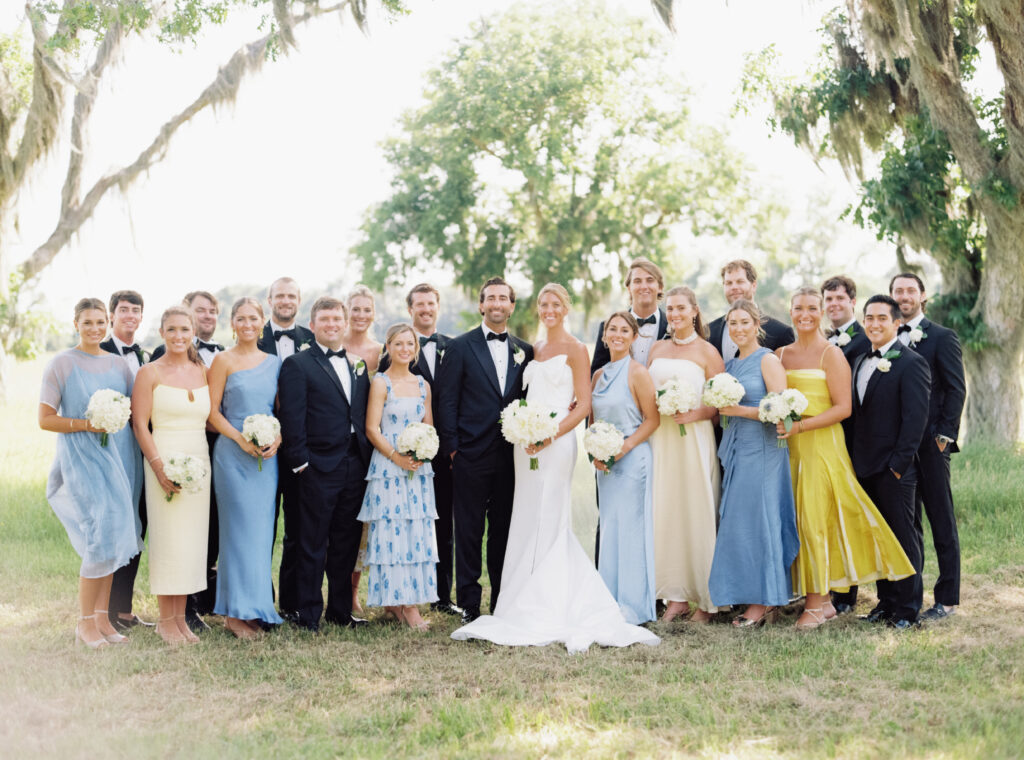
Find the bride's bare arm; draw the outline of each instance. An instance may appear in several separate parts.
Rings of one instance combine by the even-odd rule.
[[[579,423],[590,416],[591,408],[591,384],[589,364],[589,357],[586,347],[581,343],[577,343],[568,353],[567,362],[572,371],[574,388],[575,403],[568,415],[561,421],[556,438],[574,430]]]

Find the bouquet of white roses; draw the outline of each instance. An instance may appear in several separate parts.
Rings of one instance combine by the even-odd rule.
[[[583,437],[583,445],[591,461],[597,460],[603,462],[610,471],[622,450],[624,442],[624,435],[613,424],[603,421],[597,421],[588,427]]]
[[[121,393],[112,389],[99,389],[91,396],[84,416],[92,426],[104,430],[100,435],[101,446],[108,446],[108,434],[116,433],[123,429],[129,420],[131,413],[130,399]]]
[[[759,418],[761,422],[775,425],[782,422],[787,432],[791,430],[793,422],[799,420],[802,412],[806,410],[808,403],[807,398],[797,389],[788,389],[780,393],[767,393],[761,400],[759,406]],[[786,445],[784,440],[780,439],[778,445],[781,447]]]
[[[661,415],[672,416],[678,413],[686,413],[692,411],[701,405],[700,393],[693,387],[682,382],[677,378],[670,378],[657,389],[657,407]],[[680,435],[685,436],[686,432],[684,424],[679,424]]]
[[[401,431],[396,440],[395,448],[401,453],[410,455],[419,462],[427,462],[432,460],[437,453],[439,446],[439,439],[434,427],[422,422],[412,422]],[[412,479],[414,472],[408,471],[408,478]]]
[[[547,406],[522,399],[511,403],[502,411],[500,419],[503,437],[510,443],[523,446],[540,445],[543,441],[556,435],[558,431],[558,423],[556,419],[556,413]],[[530,457],[530,470],[536,470],[540,461],[535,457]]]
[[[261,449],[274,443],[281,431],[280,423],[274,416],[265,414],[248,415],[243,421],[242,436]],[[258,454],[258,471],[262,470],[263,455]]]
[[[200,491],[209,473],[207,466],[197,458],[191,455],[180,453],[173,453],[167,456],[164,468],[164,474],[173,484],[177,486],[185,493],[195,493]],[[167,502],[172,500],[174,493],[165,496]]]
[[[722,372],[707,380],[704,385],[702,399],[703,404],[719,409],[739,404],[745,394],[745,388],[735,377],[726,372]],[[724,415],[721,419],[723,429],[728,427],[729,418]]]

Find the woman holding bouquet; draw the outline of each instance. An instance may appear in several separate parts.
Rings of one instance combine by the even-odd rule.
[[[206,561],[209,520],[209,449],[205,433],[211,405],[205,367],[193,342],[195,327],[191,310],[174,305],[163,312],[160,322],[160,333],[167,351],[157,360],[143,366],[137,374],[132,396],[132,421],[135,434],[145,459],[146,501],[149,520],[149,569],[151,592],[158,596],[160,615],[157,632],[169,644],[198,641],[185,622],[186,596],[207,588]],[[198,486],[186,493],[164,472],[171,455],[185,455],[192,458],[203,472]]]
[[[694,410],[674,414],[671,425],[666,419],[651,436],[653,459],[654,552],[656,597],[668,601],[662,620],[667,622],[690,613],[691,604],[697,608],[691,622],[707,623],[717,610],[710,597],[708,582],[715,545],[720,476],[712,420],[718,410],[699,404],[705,380],[724,371],[724,364],[718,351],[706,340],[707,333],[694,292],[688,287],[675,287],[667,292],[665,311],[671,339],[656,342],[649,353],[648,364],[654,387],[658,389],[673,381],[687,387],[697,401]],[[678,428],[685,425],[686,435]]]
[[[798,340],[776,351],[786,370],[787,385],[802,392],[809,402],[803,417],[787,433],[779,422],[779,437],[788,439],[800,543],[800,550],[793,569],[795,593],[806,596],[805,608],[797,624],[798,629],[815,629],[836,614],[829,598],[830,590],[844,591],[850,586],[880,579],[895,580],[915,574],[913,567],[887,523],[856,480],[840,422],[852,413],[851,369],[841,350],[829,343],[822,332],[823,300],[818,289],[803,286],[792,295],[790,314]]]
[[[56,457],[48,479],[46,493],[48,501],[67,532],[71,544],[82,559],[79,575],[80,618],[75,631],[76,640],[93,649],[128,640],[112,627],[106,614],[113,572],[138,553],[142,546],[135,510],[142,484],[141,461],[133,435],[127,427],[107,434],[106,446],[102,445],[104,429],[96,427],[85,417],[93,393],[106,388],[130,397],[133,382],[131,373],[123,359],[100,348],[108,327],[106,307],[99,299],[85,298],[76,303],[73,322],[80,339],[74,348],[58,353],[44,371],[38,416],[40,429],[58,433]]]
[[[600,516],[599,572],[618,603],[627,621],[636,625],[656,618],[654,531],[652,509],[652,454],[649,439],[661,421],[656,406],[654,385],[646,368],[631,358],[631,348],[639,333],[638,323],[628,311],[614,313],[605,323],[603,339],[609,350],[610,361],[593,376],[593,421],[601,420],[613,424],[625,437],[623,448],[609,471],[604,462],[596,461]]]
[[[274,607],[271,571],[276,492],[278,475],[276,453],[281,441],[279,430],[267,445],[260,447],[246,435],[245,418],[255,415],[273,416],[280,362],[257,347],[264,320],[262,305],[253,298],[241,298],[233,304],[230,314],[231,326],[236,338],[236,346],[217,354],[209,371],[210,422],[220,435],[215,443],[212,462],[220,528],[215,613],[224,616],[226,628],[239,638],[248,639],[255,637],[264,624],[278,624],[282,622]]]
[[[408,368],[418,357],[419,343],[411,325],[401,322],[388,328],[385,345],[393,361],[386,371],[377,375],[371,384],[366,417],[366,435],[375,448],[366,478],[368,483],[358,519],[367,524],[366,566],[368,574],[368,606],[382,606],[399,621],[417,630],[427,630],[428,624],[422,617],[417,605],[437,601],[436,575],[437,549],[433,522],[437,519],[430,461],[418,461],[412,454],[398,451],[396,447],[400,434],[412,423],[432,424],[430,388],[423,378],[412,374]]]
[[[748,605],[743,615],[733,620],[734,627],[762,626],[774,612],[774,607],[787,604],[791,596],[790,568],[797,554],[798,546],[788,449],[778,445],[775,428],[759,421],[759,401],[769,392],[782,392],[786,386],[785,371],[776,356],[759,345],[761,315],[757,306],[749,300],[739,299],[732,303],[725,317],[726,326],[739,351],[738,355],[726,362],[725,369],[742,384],[745,392],[738,405],[721,408],[724,430],[719,452],[724,471],[720,509],[720,522],[709,582],[711,596],[717,606]]]

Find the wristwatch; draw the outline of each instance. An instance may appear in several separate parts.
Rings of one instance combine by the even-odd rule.
[[[944,435],[936,435],[935,438],[936,441],[948,445],[954,442],[954,439],[948,436]]]

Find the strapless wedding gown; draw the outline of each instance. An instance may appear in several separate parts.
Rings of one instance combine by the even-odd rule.
[[[564,435],[540,453],[538,470],[529,470],[529,458],[521,446],[515,449],[515,495],[502,577],[502,585],[494,615],[483,616],[452,633],[453,640],[482,639],[506,646],[542,646],[562,641],[570,653],[585,651],[592,644],[621,647],[639,643],[656,646],[661,640],[647,629],[626,623],[618,605],[571,530],[571,481],[577,453],[575,432]],[[559,420],[566,416],[574,395],[572,372],[563,354],[544,361],[532,361],[523,372],[528,401],[545,404],[555,411]]]

